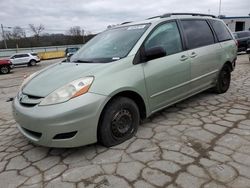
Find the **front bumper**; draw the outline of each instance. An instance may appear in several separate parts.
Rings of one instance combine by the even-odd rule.
[[[97,131],[98,121],[102,110],[109,97],[101,95],[91,93],[87,93],[82,96],[72,99],[64,103],[46,106],[42,106],[36,105],[31,107],[29,106],[24,106],[20,103],[16,97],[13,102],[13,114],[15,119],[18,124],[18,127],[21,133],[31,141],[36,144],[51,147],[74,147],[81,146],[97,142]]]

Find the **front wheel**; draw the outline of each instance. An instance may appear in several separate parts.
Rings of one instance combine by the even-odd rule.
[[[124,97],[120,97],[113,99],[105,108],[101,116],[100,123],[98,129],[98,141],[103,145],[107,147],[110,147],[121,143],[129,139],[134,136],[137,131],[140,119],[139,110],[135,102],[132,100],[128,98]]]
[[[10,67],[8,66],[2,66],[0,69],[0,73],[4,74],[8,74],[10,71]]]
[[[231,71],[229,67],[230,66],[224,65],[220,72],[218,76],[218,78],[215,88],[214,86],[214,91],[219,94],[225,93],[229,88],[230,87],[231,77]]]

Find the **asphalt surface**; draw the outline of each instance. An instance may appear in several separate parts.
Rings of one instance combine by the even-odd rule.
[[[106,148],[96,144],[88,146],[70,149],[61,149],[41,147],[32,144],[20,134],[13,119],[11,111],[11,102],[5,102],[11,97],[15,96],[24,76],[59,61],[55,60],[45,61],[34,67],[21,67],[14,69],[10,75],[0,75],[0,187],[61,187],[87,187],[91,188],[96,187],[134,187],[138,188],[167,187],[172,188],[177,187],[192,188],[201,187],[205,188],[242,187],[250,187],[250,64],[247,55],[239,55],[236,69],[232,74],[231,87],[227,93],[219,95],[209,92],[204,92],[161,111],[146,120],[140,127],[135,137],[124,143],[111,148]]]

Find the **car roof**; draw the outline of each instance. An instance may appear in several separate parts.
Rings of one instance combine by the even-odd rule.
[[[22,53],[21,52],[19,53],[11,54],[13,55],[11,56],[16,55],[29,54],[35,53],[36,52],[32,52]]]
[[[166,13],[161,15],[148,18],[146,20],[131,22],[124,22],[111,28],[111,29],[116,28],[120,28],[120,27],[136,25],[145,24],[157,24],[167,20],[180,19],[214,19],[219,20],[216,16],[207,14],[193,13]]]

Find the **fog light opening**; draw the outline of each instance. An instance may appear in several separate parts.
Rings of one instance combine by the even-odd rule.
[[[58,139],[56,140],[61,139],[68,139],[74,137],[76,135],[77,131],[72,131],[74,132],[61,133],[54,136],[53,139]]]

